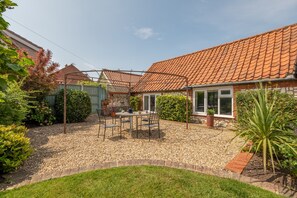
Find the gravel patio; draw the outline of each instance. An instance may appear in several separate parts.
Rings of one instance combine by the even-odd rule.
[[[146,159],[161,160],[167,160],[203,166],[219,170],[223,169],[228,162],[238,153],[242,142],[238,139],[231,142],[230,141],[234,136],[235,132],[225,129],[223,130],[209,129],[200,124],[189,124],[189,129],[185,130],[185,124],[171,121],[167,121],[161,120],[161,139],[158,138],[158,133],[154,131],[150,142],[148,139],[148,135],[145,131],[140,133],[138,139],[136,139],[136,132],[132,132],[124,131],[122,140],[116,133],[111,138],[111,132],[107,132],[107,138],[103,143],[102,138],[97,138],[98,123],[96,115],[92,115],[83,123],[68,124],[68,133],[63,135],[63,125],[59,124],[43,127],[31,128],[28,134],[35,151],[19,170],[6,176],[10,184],[0,184],[0,188],[10,187],[20,183],[36,175],[47,174],[59,171],[106,162],[110,162],[118,160]]]

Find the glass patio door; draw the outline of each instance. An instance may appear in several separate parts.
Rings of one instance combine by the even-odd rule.
[[[151,94],[147,95],[144,95],[143,100],[143,109],[149,111],[154,111],[152,112],[156,111],[156,98],[161,94]]]

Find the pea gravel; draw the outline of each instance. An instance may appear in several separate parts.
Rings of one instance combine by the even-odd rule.
[[[161,132],[161,139],[159,139],[157,131],[153,131],[151,140],[148,139],[148,133],[146,129],[139,133],[139,139],[136,138],[136,130],[131,133],[128,131],[129,124],[126,124],[122,139],[119,136],[116,129],[112,137],[110,128],[107,130],[105,142],[102,136],[97,138],[98,126],[97,115],[92,115],[84,122],[80,123],[68,124],[68,133],[63,135],[63,124],[57,124],[50,126],[31,128],[28,134],[35,151],[25,163],[16,171],[5,176],[8,180],[11,186],[15,185],[36,175],[47,174],[68,169],[87,166],[100,163],[121,160],[143,159],[166,160],[198,165],[220,170],[239,152],[242,141],[237,139],[231,142],[229,141],[235,136],[235,132],[225,129],[210,129],[201,124],[189,124],[189,130],[185,129],[185,123],[160,120]],[[0,187],[3,187],[3,182]]]

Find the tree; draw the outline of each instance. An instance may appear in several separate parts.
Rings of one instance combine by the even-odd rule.
[[[3,0],[1,1],[0,2],[0,95],[4,96],[5,93],[4,93],[7,87],[8,82],[12,82],[18,80],[20,76],[21,77],[25,77],[27,74],[27,67],[33,64],[32,60],[28,58],[26,53],[20,53],[22,54],[17,53],[16,49],[14,48],[10,39],[3,34],[3,30],[7,29],[9,25],[9,23],[4,20],[2,13],[6,11],[7,9],[11,9],[16,6],[18,5],[16,4],[10,0]]]
[[[56,72],[59,66],[59,64],[51,61],[52,56],[52,52],[49,50],[45,51],[44,49],[41,49],[34,60],[34,65],[28,68],[29,74],[29,75],[25,80],[24,84],[23,85],[23,89],[30,92],[31,97],[32,96],[39,102],[43,101],[45,97],[49,94],[50,91],[54,90],[57,86],[58,84],[56,80]]]

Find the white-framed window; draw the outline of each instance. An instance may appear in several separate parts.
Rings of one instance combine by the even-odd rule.
[[[208,107],[209,108],[214,109],[215,113],[216,116],[227,117],[233,117],[233,88],[231,87],[211,87],[209,88],[201,88],[193,89],[193,114],[204,115],[206,115]]]
[[[152,112],[156,111],[156,101],[157,97],[161,95],[162,94],[156,93],[152,93],[154,94],[144,94],[143,97],[143,110],[152,111]]]

